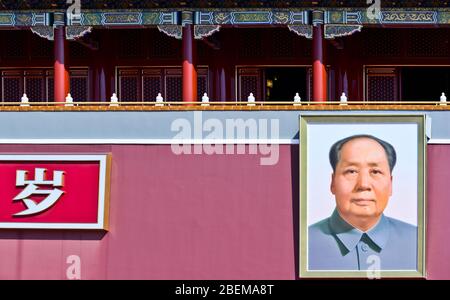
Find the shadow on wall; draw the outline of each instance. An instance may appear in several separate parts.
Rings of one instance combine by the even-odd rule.
[[[107,231],[99,230],[94,231],[72,230],[69,231],[65,230],[46,230],[38,229],[40,230],[26,229],[0,229],[0,240],[9,240],[7,239],[16,240],[81,240],[101,240],[106,235]]]
[[[294,247],[295,265],[295,279],[299,279],[299,145],[291,145],[290,149],[291,157],[291,178],[292,200],[292,205],[293,219],[292,219]]]

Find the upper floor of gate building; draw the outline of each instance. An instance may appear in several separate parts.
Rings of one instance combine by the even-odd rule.
[[[298,101],[308,106],[337,105],[344,99],[350,105],[427,105],[438,104],[450,91],[450,4],[446,1],[311,1],[74,1],[70,3],[63,1],[0,1],[0,45],[1,102],[3,108],[16,107],[27,110],[39,106],[61,106],[62,102],[74,103],[65,108],[93,106],[112,109],[135,106],[151,109],[177,109],[195,106],[204,101],[203,109],[238,106],[247,109],[275,108],[281,106],[299,110]],[[256,103],[249,107],[248,101]]]

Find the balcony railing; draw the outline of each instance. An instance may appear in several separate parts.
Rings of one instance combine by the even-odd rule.
[[[450,104],[437,101],[353,101],[344,103],[335,101],[325,102],[294,102],[290,101],[282,102],[261,102],[257,101],[253,102],[239,101],[215,102],[201,103],[203,102],[142,102],[137,102],[53,102],[0,102],[0,110],[9,111],[50,110],[156,110],[373,110],[450,110]]]

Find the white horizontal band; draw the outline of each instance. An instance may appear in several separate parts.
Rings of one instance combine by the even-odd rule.
[[[431,139],[426,143],[431,144],[450,144],[450,139]]]
[[[299,144],[299,139],[0,139],[0,144],[138,144],[142,145],[149,144],[171,145],[182,144],[205,144],[209,145],[218,144]]]
[[[204,144],[208,145],[219,144],[277,144],[284,145],[282,144],[290,145],[288,144],[299,145],[299,139],[216,139],[218,140],[210,139],[143,139],[0,139],[0,144],[117,144],[158,145],[187,144]],[[450,144],[450,139],[430,139],[426,144]]]

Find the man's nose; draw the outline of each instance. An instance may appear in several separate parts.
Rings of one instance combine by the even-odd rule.
[[[362,191],[371,190],[370,178],[370,174],[366,172],[361,172],[358,174],[356,186],[357,191]]]

